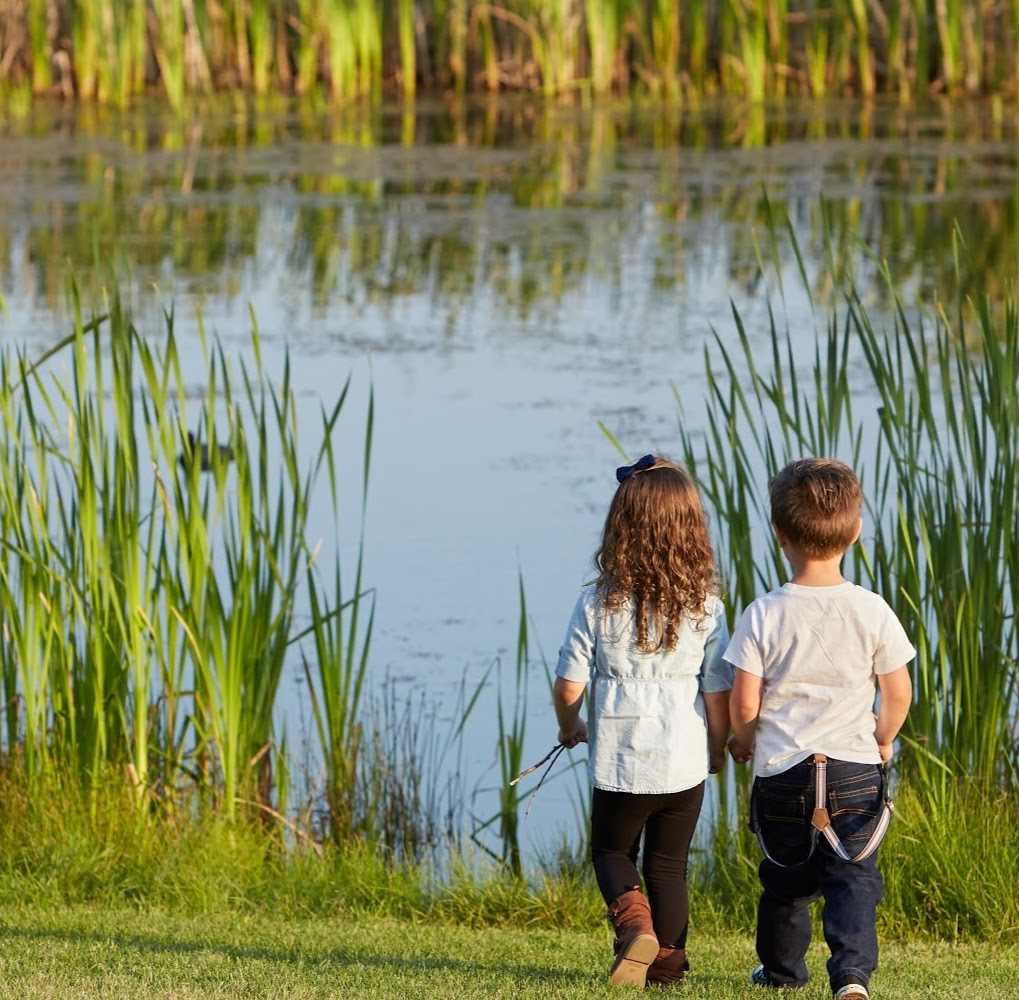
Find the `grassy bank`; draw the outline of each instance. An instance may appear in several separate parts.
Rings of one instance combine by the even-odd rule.
[[[384,852],[374,840],[349,840],[340,847],[326,842],[318,852],[300,841],[291,847],[267,836],[261,824],[216,819],[140,822],[123,791],[87,801],[71,787],[39,800],[26,801],[8,784],[3,789],[4,810],[0,815],[0,914],[28,903],[57,911],[69,906],[136,907],[196,915],[228,911],[245,918],[268,912],[292,917],[313,916],[355,923],[369,917],[479,927],[534,927],[592,931],[602,926],[604,908],[586,860],[528,859],[520,876],[471,847],[441,847],[426,860],[412,862]],[[889,940],[996,941],[1003,946],[1019,945],[1019,902],[1014,891],[1015,857],[1019,856],[1019,804],[1013,795],[988,795],[969,785],[952,786],[934,814],[925,789],[904,785],[896,796],[897,814],[881,850],[886,889],[879,917],[882,937]],[[734,830],[703,816],[690,871],[694,919],[704,933],[747,935],[754,926],[760,850],[741,821]]]
[[[281,998],[372,997],[381,1000],[476,998],[620,997],[620,990],[603,984],[611,943],[607,927],[586,931],[552,928],[521,929],[452,927],[434,923],[409,924],[382,918],[324,920],[268,913],[239,919],[222,913],[186,919],[160,911],[76,907],[52,912],[29,907],[5,910],[2,919],[3,950],[0,997],[137,999],[141,1000],[234,997]],[[990,1000],[1007,1000],[1019,992],[1019,966],[1017,950],[983,945],[886,944],[873,984],[874,996],[911,1000],[950,1000],[977,995]],[[710,936],[694,930],[690,945],[693,968],[681,995],[692,999],[747,1000],[759,994],[745,982],[754,960],[752,940],[745,936]],[[809,956],[812,984],[799,995],[804,1000],[828,998],[821,947],[815,946]]]

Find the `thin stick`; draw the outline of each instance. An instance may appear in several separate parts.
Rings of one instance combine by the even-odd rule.
[[[543,773],[530,798],[524,814],[524,820],[528,818],[533,803],[538,791],[561,754],[566,749],[564,745],[560,744],[548,755],[551,759],[546,769]]]
[[[562,744],[557,743],[550,752],[534,765],[524,770],[509,782],[509,786],[514,786],[522,779],[532,773],[543,765],[553,757],[556,753],[564,748]]]

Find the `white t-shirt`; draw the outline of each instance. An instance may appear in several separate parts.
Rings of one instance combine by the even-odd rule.
[[[809,587],[788,583],[748,605],[736,626],[723,657],[734,666],[763,679],[762,702],[756,732],[754,755],[756,776],[766,777],[781,773],[815,753],[853,763],[881,763],[874,731],[875,677],[906,665],[917,654],[896,616],[881,596],[849,582],[829,587]]]
[[[588,701],[589,771],[593,785],[599,789],[637,793],[668,793],[690,789],[708,777],[707,731],[702,692],[727,692],[732,686],[732,669],[721,657],[729,637],[723,605],[716,597],[708,597],[705,609],[708,617],[703,622],[682,621],[673,650],[649,653],[636,649],[632,606],[618,609],[606,616],[594,586],[583,588],[571,616],[555,673],[566,680],[590,684]]]

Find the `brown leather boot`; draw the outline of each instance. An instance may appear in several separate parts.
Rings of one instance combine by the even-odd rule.
[[[647,987],[653,986],[664,989],[673,986],[679,986],[689,968],[685,950],[672,947],[660,947],[657,956],[649,967],[647,974]]]
[[[616,985],[633,985],[643,988],[646,984],[648,968],[658,955],[659,945],[654,932],[649,902],[638,887],[623,893],[609,904],[608,917],[616,932],[616,958],[609,972],[608,983]]]

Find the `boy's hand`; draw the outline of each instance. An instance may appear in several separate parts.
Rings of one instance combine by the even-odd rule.
[[[560,727],[558,738],[558,742],[562,744],[566,749],[571,749],[581,742],[588,743],[588,727],[586,722],[582,719],[578,719],[570,732]]]
[[[709,774],[715,774],[724,770],[726,757],[724,748],[720,750],[713,750],[709,752]]]
[[[879,744],[878,747],[882,763],[886,763],[893,757],[894,753],[893,745],[890,743],[886,744]]]
[[[735,762],[742,764],[746,763],[751,759],[753,751],[752,746],[747,746],[739,742],[736,736],[732,735],[727,742],[729,752]]]

